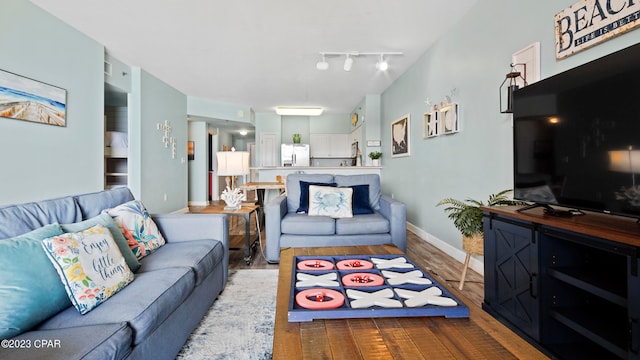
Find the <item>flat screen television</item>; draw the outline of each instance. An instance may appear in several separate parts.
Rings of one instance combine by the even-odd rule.
[[[514,91],[513,97],[514,198],[544,205],[556,205],[573,209],[581,209],[640,218],[640,43]]]

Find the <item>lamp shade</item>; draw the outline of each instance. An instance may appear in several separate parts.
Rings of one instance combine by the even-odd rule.
[[[617,172],[630,173],[640,173],[640,150],[634,150],[631,149],[627,150],[610,151],[608,152],[609,158],[609,170]]]
[[[218,176],[231,176],[246,175],[250,173],[249,164],[249,152],[243,151],[225,151],[216,153],[218,169]]]

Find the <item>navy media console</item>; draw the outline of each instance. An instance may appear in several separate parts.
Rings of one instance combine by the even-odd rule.
[[[482,308],[528,341],[553,357],[564,359],[640,359],[640,283],[638,257],[640,246],[640,225],[633,219],[595,213],[566,218],[547,215],[540,208],[517,213],[518,207],[484,207],[485,269],[485,297]]]

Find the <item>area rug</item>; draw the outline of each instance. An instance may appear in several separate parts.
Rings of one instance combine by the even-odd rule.
[[[231,272],[225,289],[210,309],[178,355],[177,359],[193,360],[208,359],[237,359],[242,360],[271,359],[278,273],[278,269],[240,269]]]

